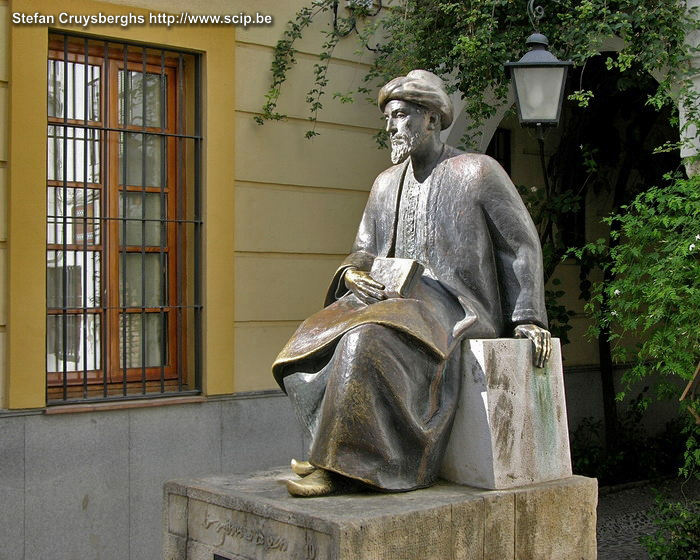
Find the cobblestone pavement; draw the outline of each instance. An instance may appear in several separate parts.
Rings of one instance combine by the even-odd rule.
[[[654,534],[655,528],[649,514],[655,503],[654,488],[658,488],[663,494],[680,501],[684,498],[700,499],[700,484],[696,479],[683,485],[675,479],[658,483],[645,483],[612,488],[601,488],[599,497],[597,533],[598,545],[598,560],[642,560],[648,558],[645,549],[637,542],[640,536]]]

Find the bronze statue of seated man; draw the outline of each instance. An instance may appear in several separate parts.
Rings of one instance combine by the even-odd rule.
[[[541,249],[536,229],[511,180],[497,162],[488,156],[462,152],[441,142],[440,133],[453,121],[453,107],[441,79],[428,71],[417,70],[388,82],[379,92],[379,107],[384,113],[391,142],[393,166],[379,175],[372,188],[352,251],[338,269],[330,285],[324,309],[304,321],[273,364],[274,377],[289,396],[310,440],[309,462],[292,461],[292,468],[301,478],[287,482],[288,491],[294,496],[319,496],[363,486],[386,492],[407,491],[435,484],[453,421],[459,387],[461,341],[469,338],[526,337],[532,340],[534,365],[542,368],[552,349],[545,310]],[[378,278],[380,270],[387,279],[383,282]]]

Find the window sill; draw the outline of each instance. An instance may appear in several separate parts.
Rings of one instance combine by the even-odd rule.
[[[73,413],[90,412],[108,411],[141,408],[148,408],[161,406],[198,403],[206,402],[206,397],[202,396],[185,396],[183,397],[177,397],[159,398],[144,400],[127,401],[96,403],[74,404],[50,406],[45,409],[45,414],[49,415]]]

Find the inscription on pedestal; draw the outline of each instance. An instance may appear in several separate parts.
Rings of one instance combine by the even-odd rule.
[[[253,543],[257,546],[263,547],[265,551],[274,550],[280,550],[286,552],[289,546],[287,539],[274,535],[266,534],[261,531],[244,526],[234,522],[230,519],[219,519],[216,514],[212,512],[210,506],[205,512],[204,526],[206,529],[213,528],[216,533],[220,535],[220,541],[216,546],[220,546],[224,543],[226,536],[244,540]]]
[[[221,554],[231,553],[235,558],[259,558],[313,560],[326,557],[330,543],[330,536],[326,534],[240,511],[229,509],[213,504],[209,504],[196,500],[190,500],[188,510],[188,533],[190,538],[211,548],[224,560],[230,560]]]

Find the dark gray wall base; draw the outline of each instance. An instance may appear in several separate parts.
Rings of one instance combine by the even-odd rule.
[[[161,557],[162,537],[161,509],[163,484],[169,479],[221,473],[240,473],[284,464],[303,455],[302,437],[286,397],[278,390],[216,398],[202,403],[86,413],[49,415],[26,412],[0,414],[0,557],[4,560],[20,560],[25,558],[139,560]]]

